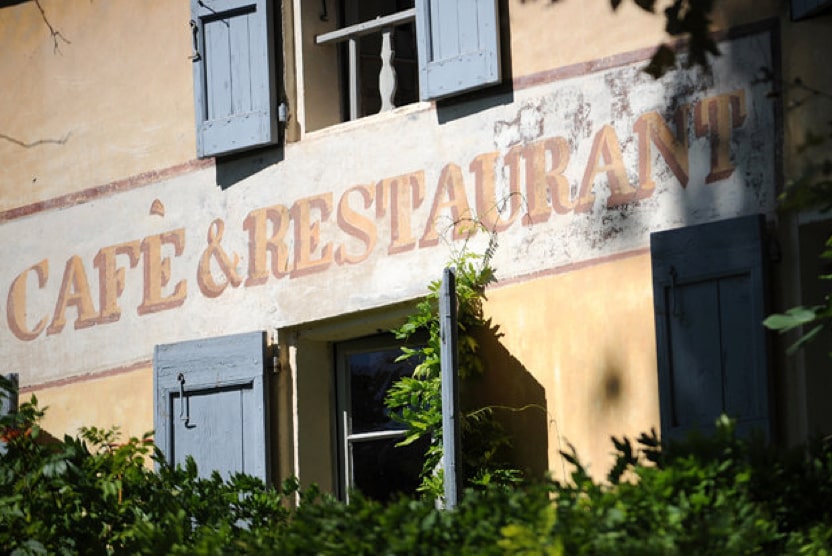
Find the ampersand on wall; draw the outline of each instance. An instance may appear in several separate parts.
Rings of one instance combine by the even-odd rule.
[[[209,227],[207,237],[208,247],[203,251],[198,268],[197,279],[200,289],[206,297],[215,298],[222,294],[229,284],[236,288],[242,283],[242,277],[235,271],[240,259],[238,254],[233,253],[233,261],[220,244],[224,233],[224,223],[222,219],[216,218]],[[214,277],[211,270],[211,262],[213,258],[226,279],[218,282]]]

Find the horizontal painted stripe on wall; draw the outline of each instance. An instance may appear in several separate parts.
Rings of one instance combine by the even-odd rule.
[[[167,168],[145,172],[134,176],[49,199],[0,212],[0,224],[46,211],[65,208],[108,197],[112,195],[183,175],[215,165],[213,158],[203,160],[194,160]]]
[[[66,386],[72,384],[82,383],[143,370],[148,369],[152,367],[152,360],[149,359],[140,361],[127,365],[116,367],[101,371],[54,380],[36,384],[31,384],[20,387],[19,391],[21,394]]]

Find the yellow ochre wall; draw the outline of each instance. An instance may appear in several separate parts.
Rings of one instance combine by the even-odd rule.
[[[0,71],[4,101],[0,103],[0,134],[29,146],[0,139],[0,163],[4,186],[0,200],[0,211],[77,192],[148,172],[161,170],[189,161],[195,157],[190,35],[188,31],[189,2],[154,0],[138,2],[119,0],[102,2],[42,0],[41,4],[51,25],[61,36],[53,39],[34,1],[0,9]]]
[[[143,434],[153,430],[153,375],[152,366],[140,366],[139,368],[109,373],[99,376],[38,387],[22,389],[20,395],[21,401],[29,401],[32,395],[36,396],[39,407],[48,409],[42,422],[42,428],[57,438],[62,438],[64,434],[75,435],[81,427],[97,427],[107,429],[117,425],[124,440],[133,437],[141,438]]]
[[[592,473],[605,474],[611,461],[612,445],[608,439],[613,435],[634,437],[659,425],[658,391],[650,261],[649,253],[635,252],[515,284],[497,285],[488,291],[485,312],[499,327],[499,346],[484,342],[484,356],[487,367],[485,391],[491,400],[515,409],[529,403],[545,403],[545,438],[540,438],[543,425],[540,407],[530,407],[519,413],[509,410],[497,410],[517,438],[513,447],[518,463],[525,466],[540,461],[539,451],[545,446],[549,470],[556,476],[562,476],[564,463],[559,453],[572,443],[582,459],[592,463]]]

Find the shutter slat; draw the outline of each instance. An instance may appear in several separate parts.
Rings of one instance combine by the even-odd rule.
[[[0,415],[7,415],[17,410],[18,406],[18,394],[17,390],[19,382],[19,375],[15,373],[6,374],[4,378],[10,382],[13,386],[13,391],[3,391],[0,397]]]
[[[207,92],[208,98],[208,120],[214,120],[232,115],[231,102],[231,67],[228,22],[224,19],[215,19],[204,24],[205,36],[205,52]]]
[[[252,47],[249,21],[252,14],[242,17],[235,17],[230,20],[230,32],[229,37],[230,47],[231,104],[233,113],[239,114],[249,112],[254,108],[252,104],[252,81],[251,67]]]
[[[710,415],[720,415],[722,408],[719,344],[720,340],[718,326],[712,326],[719,318],[716,286],[708,281],[685,285],[677,285],[674,291],[668,292],[670,310],[669,321],[672,364],[670,369],[671,397],[673,401],[672,427],[685,429],[713,424]]]
[[[478,19],[477,0],[460,0],[458,4],[456,23],[458,27],[458,46],[459,52],[471,52],[479,50],[480,46],[480,25]],[[464,24],[464,22],[471,22],[471,24]]]

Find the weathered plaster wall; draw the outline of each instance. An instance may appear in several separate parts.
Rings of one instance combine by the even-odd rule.
[[[635,433],[658,422],[648,247],[649,231],[760,211],[771,213],[777,179],[777,122],[768,83],[758,81],[760,66],[775,66],[769,35],[755,35],[725,44],[712,74],[676,71],[656,83],[640,73],[645,53],[606,57],[654,45],[663,38],[661,17],[650,17],[624,2],[621,14],[611,15],[607,1],[508,1],[512,78],[529,78],[507,95],[439,107],[425,105],[324,130],[280,150],[280,160],[253,171],[239,172],[241,162],[195,163],[188,1],[72,1],[42,0],[50,21],[69,40],[56,52],[37,7],[30,1],[0,10],[0,69],[4,90],[0,112],[0,212],[78,192],[78,201],[0,221],[0,337],[5,371],[20,371],[24,387],[52,406],[46,427],[55,434],[72,433],[82,424],[119,425],[133,436],[152,428],[152,349],[155,344],[257,329],[302,329],[298,350],[308,325],[417,298],[448,258],[450,222],[475,213],[503,226],[495,262],[501,285],[489,293],[488,312],[506,335],[487,349],[516,373],[519,400],[526,394],[544,402],[545,466],[559,471],[558,450],[569,440],[599,468],[608,458],[610,434]],[[330,424],[325,415],[310,415],[322,357],[316,350],[344,332],[314,336],[293,362],[301,413],[280,416],[280,464],[324,482],[330,472],[331,452],[307,440],[321,437]],[[827,52],[829,17],[808,23],[783,23],[788,76],[811,73],[806,52]],[[717,14],[725,25],[773,14],[770,3],[735,2]],[[677,114],[685,115],[686,149],[672,146]],[[290,420],[303,417],[299,453],[293,453]],[[539,466],[541,454],[530,445],[519,447],[522,459]],[[540,420],[522,415],[512,426],[540,431]],[[813,117],[802,112],[789,136],[795,140]],[[662,153],[649,130],[668,125]],[[500,199],[510,199],[498,222],[490,209]],[[115,193],[89,189],[119,180]],[[585,76],[586,66],[566,66],[591,60],[597,72]],[[133,180],[134,175],[178,169]]]
[[[181,164],[194,158],[193,108],[188,1],[151,0],[144,2],[121,0],[101,2],[45,0],[41,3],[53,28],[67,40],[56,39],[57,50],[35,3],[27,2],[0,9],[0,77],[4,95],[0,107],[0,188],[0,211],[53,198],[143,173]]]
[[[623,1],[616,12],[612,11],[609,0],[576,1],[572,0],[509,0],[507,4],[511,26],[511,58],[514,77],[519,77],[567,65],[593,61],[621,53],[644,48],[653,48],[670,40],[664,31],[665,21],[663,8],[671,2],[657,2],[656,14],[650,14],[638,8],[634,2]],[[773,0],[727,0],[714,3],[713,29],[724,29],[778,15],[786,3]]]
[[[188,1],[149,0],[140,4],[123,0],[101,2],[42,0],[49,23],[70,42],[57,38],[57,51],[48,28],[33,1],[0,9],[0,50],[6,53],[0,60],[0,72],[4,85],[4,102],[0,103],[0,133],[10,139],[0,139],[0,166],[4,175],[0,211],[79,192],[132,176],[186,164],[194,159],[193,103]],[[510,22],[509,44],[511,77],[518,78],[579,62],[585,62],[640,48],[651,48],[664,39],[662,16],[646,14],[627,1],[614,14],[605,0],[595,2],[532,0],[512,0],[505,4]],[[718,4],[715,20],[720,27],[750,21],[776,13],[768,3],[734,2]],[[336,120],[329,86],[307,88],[309,130]],[[796,42],[815,41],[814,51],[822,49],[829,18],[825,23],[807,22],[784,26]],[[330,74],[335,60],[333,56],[310,57],[303,71],[317,75],[325,64]],[[317,30],[315,14],[303,13],[304,43],[308,46]],[[291,10],[287,9],[284,30],[293,32]],[[798,48],[795,58],[802,64],[811,58]],[[288,54],[292,55],[292,37],[287,35]],[[291,138],[297,137],[296,122],[292,120]],[[293,58],[285,66],[291,71],[294,67]],[[288,79],[287,86],[294,87],[295,79]]]
[[[803,21],[783,25],[783,80],[786,148],[786,177],[796,179],[804,171],[806,164],[821,157],[825,146],[828,153],[828,143],[817,149],[811,149],[803,153],[797,152],[806,142],[808,132],[816,135],[829,133],[832,114],[832,71],[819,71],[818,62],[824,59],[832,49],[832,14]]]
[[[426,279],[410,270],[438,268],[449,258],[445,240],[462,234],[463,221],[475,215],[489,226],[502,229],[494,262],[501,278],[515,278],[648,246],[650,231],[772,209],[776,179],[774,109],[767,84],[754,82],[756,67],[769,61],[769,41],[765,32],[728,41],[711,77],[695,71],[675,72],[656,82],[638,71],[641,61],[517,90],[509,103],[464,105],[375,118],[346,125],[286,147],[285,159],[223,189],[217,185],[223,166],[210,167],[62,210],[6,222],[2,231],[17,240],[0,244],[1,260],[14,261],[0,271],[6,317],[0,338],[26,385],[149,360],[154,344],[256,329],[284,327],[393,304],[423,295]],[[682,139],[673,139],[678,116]],[[484,250],[484,234],[472,246]]]

